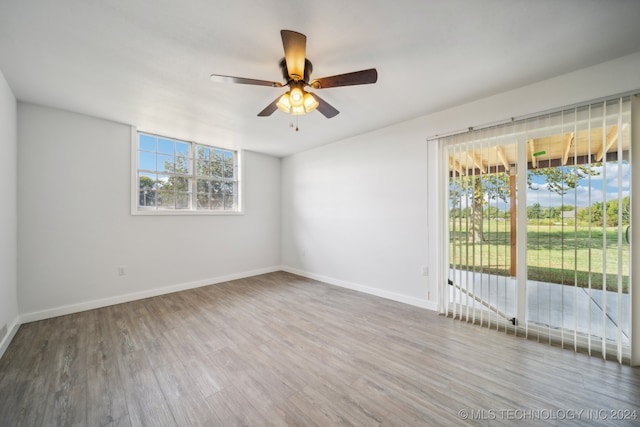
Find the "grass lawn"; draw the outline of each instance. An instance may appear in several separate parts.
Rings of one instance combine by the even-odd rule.
[[[623,243],[618,245],[618,228],[607,228],[605,237],[602,227],[595,226],[591,228],[582,226],[527,224],[527,262],[528,279],[546,282],[580,286],[601,289],[606,279],[606,289],[614,291],[618,291],[618,270],[622,271],[621,279],[623,292],[628,292],[629,256],[629,245],[622,239]],[[475,264],[475,271],[503,275],[509,275],[511,259],[510,254],[510,221],[485,220],[483,226],[483,241],[479,243],[467,243],[466,220],[450,222],[450,260],[460,268],[473,269]]]

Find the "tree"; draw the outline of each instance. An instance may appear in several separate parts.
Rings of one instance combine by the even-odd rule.
[[[577,210],[576,214],[576,218],[578,221],[585,222],[590,222],[590,209],[589,207],[585,207]]]
[[[527,218],[530,219],[540,219],[542,216],[542,209],[540,204],[539,203],[535,203],[532,205],[527,207]]]
[[[187,208],[189,205],[189,178],[191,158],[178,155],[173,162],[169,161],[165,161],[164,166],[164,170],[170,174],[164,179],[159,180],[158,185],[158,202],[165,206],[181,208]]]
[[[614,227],[619,225],[619,207],[618,200],[614,199],[607,202],[606,207],[606,212],[607,226],[614,226]],[[623,198],[621,202],[622,206],[622,226],[629,225],[630,201],[630,197],[628,196]]]
[[[622,209],[623,207],[622,217],[623,225],[629,225],[630,223],[630,196],[627,196],[622,199]]]
[[[504,172],[498,172],[500,173],[487,174],[483,175],[483,185],[486,197],[489,200],[500,200],[506,203],[510,200],[510,178],[508,174]]]
[[[483,207],[491,200],[500,200],[506,203],[510,202],[510,178],[507,172],[498,172],[489,174],[474,174],[463,176],[458,176],[450,180],[450,198],[452,202],[452,210],[463,217],[465,209],[460,209],[462,204],[461,200],[466,199],[469,204],[471,221],[468,238],[471,242],[479,242],[483,240],[482,230],[483,226]],[[533,183],[533,176],[539,176],[544,177],[550,191],[563,196],[570,190],[578,187],[579,181],[589,176],[595,176],[600,173],[595,168],[602,163],[542,168],[529,170],[527,174],[527,182],[529,189],[537,190]],[[561,219],[563,207],[550,207],[543,210],[538,203],[532,212],[527,207],[527,217],[531,219]],[[565,209],[575,209],[573,206]]]
[[[509,175],[504,172],[489,174],[473,174],[465,176],[457,176],[450,180],[449,193],[452,204],[452,211],[459,214],[458,218],[464,218],[468,216],[471,218],[468,236],[468,240],[472,242],[478,243],[483,241],[483,230],[484,206],[491,200],[501,200],[506,203],[509,201],[510,195]],[[470,202],[470,206],[464,209],[459,208],[462,204],[463,198]],[[492,217],[497,216],[497,212],[493,212]]]
[[[597,225],[603,225],[603,217],[606,212],[607,226],[612,226],[617,227],[619,224],[619,212],[618,199],[608,201],[605,205],[601,202],[595,202],[590,206],[578,209],[576,214],[576,218],[581,221]],[[622,226],[629,226],[630,201],[630,197],[628,195],[622,199]]]
[[[549,208],[545,208],[542,212],[541,218],[549,219],[554,220],[559,220],[561,217],[562,207],[547,207]]]
[[[599,225],[602,225],[603,219],[603,215],[604,211],[602,202],[597,202],[591,205],[591,221]]]
[[[472,204],[471,215],[471,227],[470,229],[471,233],[467,235],[468,240],[478,244],[483,241],[483,206],[485,202],[484,197],[484,189],[482,176],[477,176],[473,178]]]
[[[594,168],[602,163],[594,163],[594,164],[554,167],[532,169],[528,171],[527,180],[529,189],[538,190],[533,186],[532,177],[537,176],[544,177],[550,191],[560,195],[566,194],[569,190],[574,189],[579,185],[579,181],[589,176],[596,176],[600,173]]]
[[[488,219],[502,218],[504,217],[503,212],[502,212],[495,206],[491,206],[483,209],[483,218]]]

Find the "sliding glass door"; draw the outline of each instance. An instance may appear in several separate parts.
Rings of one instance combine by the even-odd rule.
[[[516,223],[511,220],[513,201],[517,145],[510,139],[479,132],[473,141],[454,141],[448,148],[449,173],[448,188],[449,262],[451,266],[448,291],[450,306],[453,316],[484,324],[498,329],[506,327],[507,322],[515,316],[516,283],[514,279],[515,254],[512,250],[516,234],[511,225]]]
[[[523,334],[546,342],[616,357],[620,361],[628,359],[630,346],[630,199],[631,157],[630,104],[627,97],[441,139],[445,154],[447,219],[448,279],[442,290],[444,294],[442,311],[458,319],[482,324],[492,328]]]
[[[527,210],[527,319],[530,332],[543,339],[599,351],[604,355],[611,352],[619,358],[629,358],[629,243],[628,239],[630,204],[630,102],[619,99],[564,112],[541,119],[546,134],[527,139],[527,149],[532,157],[528,165]]]

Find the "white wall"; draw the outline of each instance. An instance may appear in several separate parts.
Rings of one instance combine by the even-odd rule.
[[[2,356],[19,325],[17,293],[17,152],[17,102],[1,71],[0,72],[0,213],[0,356]],[[6,331],[3,335],[3,326],[6,326]]]
[[[18,103],[18,207],[20,215],[18,230],[18,300],[23,322],[186,288],[278,269],[280,262],[280,159],[245,151],[245,215],[224,216],[131,216],[130,189],[131,128],[127,125],[31,104]],[[126,276],[118,276],[119,265],[126,266]]]
[[[282,263],[287,270],[344,286],[433,309],[437,307],[437,282],[445,279],[437,277],[440,255],[437,243],[438,228],[436,197],[437,193],[435,151],[431,146],[427,157],[427,138],[442,134],[633,90],[640,89],[640,52],[632,55],[481,100],[285,158],[282,164]],[[429,267],[429,278],[421,276],[423,265]]]
[[[428,299],[426,277],[421,276],[421,265],[426,265],[427,233],[426,153],[427,149],[423,136],[416,138],[400,127],[386,129],[283,159],[283,264],[291,271],[344,286],[419,305]]]

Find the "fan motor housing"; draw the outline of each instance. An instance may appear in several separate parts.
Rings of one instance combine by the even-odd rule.
[[[305,59],[305,63],[304,74],[303,79],[304,83],[309,84],[310,76],[313,70],[313,66],[311,62],[307,59]],[[289,82],[291,80],[286,63],[286,58],[282,58],[279,64],[282,72],[283,78],[285,82]]]

